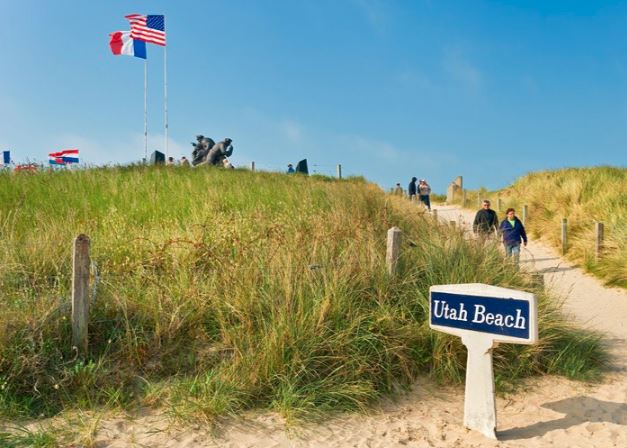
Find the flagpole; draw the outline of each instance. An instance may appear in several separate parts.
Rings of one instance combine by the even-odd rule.
[[[164,45],[164,114],[165,136],[165,149],[166,161],[169,157],[168,144],[168,122],[167,99],[167,45]],[[166,18],[164,14],[163,18],[164,22],[164,30],[166,29],[165,22]]]
[[[145,59],[144,72],[144,151],[144,163],[148,163],[148,157],[147,159],[148,149],[147,138],[148,132],[147,109],[147,59]]]

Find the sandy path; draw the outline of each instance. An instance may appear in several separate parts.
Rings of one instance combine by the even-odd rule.
[[[575,267],[569,262],[560,257],[557,251],[543,244],[530,240],[527,248],[521,251],[521,265],[524,269],[543,274],[546,287],[564,300],[564,310],[569,313],[583,325],[603,331],[616,338],[615,342],[622,348],[621,353],[627,351],[625,345],[627,338],[627,292],[616,288],[606,288],[598,280]],[[467,231],[471,231],[474,212],[460,209],[453,206],[437,206],[439,219],[448,222],[454,220],[462,225]]]
[[[113,448],[132,447],[332,447],[581,447],[592,448],[627,447],[627,294],[623,291],[605,288],[596,280],[564,261],[552,250],[531,240],[528,249],[522,253],[521,263],[527,269],[543,273],[546,285],[565,299],[565,309],[583,324],[607,333],[612,352],[616,357],[616,370],[600,385],[572,382],[558,377],[546,377],[528,382],[520,392],[510,396],[497,398],[497,433],[500,441],[489,440],[477,433],[462,428],[463,408],[463,387],[440,389],[425,379],[417,381],[415,390],[395,402],[385,402],[368,414],[337,417],[324,423],[288,429],[279,416],[269,413],[252,413],[242,418],[226,420],[212,433],[199,426],[175,427],[164,416],[150,415],[131,419],[113,418],[105,420],[99,427],[96,446]],[[452,207],[438,207],[439,217],[446,221],[460,219],[466,227],[475,214]]]

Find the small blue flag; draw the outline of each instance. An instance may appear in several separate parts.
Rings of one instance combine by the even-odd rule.
[[[3,151],[3,164],[6,165],[10,164],[10,151],[6,150],[8,151]]]

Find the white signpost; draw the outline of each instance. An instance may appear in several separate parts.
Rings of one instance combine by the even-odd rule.
[[[496,411],[492,357],[492,350],[500,343],[535,344],[538,338],[537,317],[537,303],[534,295],[526,292],[476,283],[472,284],[437,285],[430,287],[430,328],[461,337],[468,350],[465,391],[464,426],[470,429],[476,430],[488,437],[496,439]]]

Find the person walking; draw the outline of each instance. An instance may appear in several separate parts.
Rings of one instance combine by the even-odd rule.
[[[291,163],[287,165],[287,169],[286,173],[289,174],[295,173],[295,171],[292,164]]]
[[[184,156],[182,156],[180,160],[180,164],[181,166],[190,167],[190,163],[188,159]]]
[[[515,215],[515,210],[509,207],[506,211],[506,218],[500,223],[499,230],[502,236],[503,243],[505,247],[506,257],[512,257],[517,266],[519,262],[521,239],[526,248],[528,242],[526,233],[523,224]]]
[[[396,183],[396,185],[393,191],[393,194],[399,196],[403,196],[403,190],[400,183]]]
[[[476,214],[473,223],[473,233],[478,237],[482,239],[486,239],[493,235],[497,229],[499,224],[496,212],[490,208],[490,201],[485,199],[482,203],[482,207]]]
[[[410,201],[414,200],[417,193],[417,186],[416,184],[417,178],[413,176],[408,186],[408,197]]]
[[[430,202],[430,198],[431,188],[425,179],[420,179],[418,187],[419,200],[423,203],[430,213],[431,209]]]

